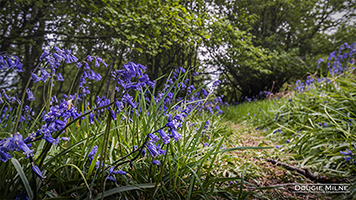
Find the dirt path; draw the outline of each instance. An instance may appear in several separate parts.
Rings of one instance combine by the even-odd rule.
[[[293,158],[289,155],[276,148],[276,142],[274,138],[267,138],[265,130],[256,130],[252,127],[241,124],[237,125],[230,122],[225,123],[231,130],[233,134],[229,136],[226,144],[230,147],[239,146],[256,146],[275,147],[271,149],[237,151],[231,152],[235,162],[234,163],[239,167],[234,169],[236,174],[240,173],[248,166],[246,177],[250,184],[244,184],[248,191],[255,188],[252,186],[265,187],[283,186],[279,188],[259,191],[254,199],[333,199],[332,196],[322,196],[322,194],[310,193],[294,193],[296,185],[313,183],[312,181],[297,172],[286,170],[285,168],[277,166],[265,160],[266,159],[274,159],[287,164],[294,165]]]

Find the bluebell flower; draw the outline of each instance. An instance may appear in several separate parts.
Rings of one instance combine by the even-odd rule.
[[[10,57],[7,57],[7,66],[8,64],[9,68],[12,68],[13,67],[13,63]]]
[[[148,134],[148,135],[152,142],[155,143],[159,140],[161,139],[155,135],[151,133]]]
[[[153,160],[151,164],[160,165],[161,164],[160,161],[156,160],[154,160],[154,162]]]
[[[80,68],[82,65],[82,63],[78,62],[76,64],[77,68]]]
[[[109,65],[103,61],[102,60],[102,64],[106,67]]]
[[[120,169],[121,170],[117,170],[112,173],[116,175],[117,174],[125,175],[128,173],[124,171]]]
[[[170,137],[174,138],[174,139],[176,142],[180,140],[182,137],[182,135],[178,133],[175,129],[172,129],[171,131],[172,135],[171,133]]]
[[[51,97],[50,104],[52,105],[54,103],[58,103],[58,99],[57,99],[56,95],[54,95]]]
[[[345,157],[345,160],[347,163],[350,159],[351,161],[351,157],[349,156],[350,157]]]
[[[23,66],[21,62],[20,62],[18,58],[16,58],[15,63],[17,70],[18,74],[19,73],[26,71],[22,68]]]
[[[77,62],[78,60],[78,58],[76,56],[72,55],[71,58],[72,58],[72,62]]]
[[[325,61],[321,58],[319,58],[317,62],[319,65],[322,61],[323,62]]]
[[[288,138],[286,141],[287,144],[291,142],[290,141]]]
[[[164,130],[160,129],[157,131],[159,132],[164,144],[168,144],[170,141],[170,137],[166,134]]]
[[[157,144],[156,147],[157,150],[160,155],[165,155],[166,151],[167,150],[162,150],[159,144]]]
[[[12,155],[7,152],[3,151],[0,147],[0,159],[2,162],[6,162],[7,160],[12,158]]]
[[[147,81],[146,83],[149,87],[154,88],[155,84],[155,81]]]
[[[92,62],[93,60],[93,58],[89,55],[87,55],[87,61]]]
[[[26,92],[28,96],[27,100],[32,101],[36,100],[35,99],[35,98],[31,90],[29,89],[31,88],[26,88]]]
[[[58,62],[66,61],[64,60],[66,59],[62,56],[56,53],[54,53],[52,54],[57,61]]]
[[[132,96],[128,95],[130,94],[125,94],[122,99],[123,104],[124,103],[128,103],[129,104],[134,108],[137,106],[133,103],[133,99]]]
[[[353,152],[352,151],[348,149],[346,152],[344,152],[340,151],[340,154],[343,155],[348,155],[352,156],[353,154]]]
[[[204,129],[208,129],[209,125],[210,125],[210,121],[208,119],[205,124]]]
[[[119,113],[123,111],[121,110],[123,107],[123,103],[120,101],[116,101],[115,103],[117,108],[117,112]]]
[[[159,155],[159,153],[156,147],[153,143],[149,141],[146,145],[146,147],[151,156],[151,157],[155,157]]]
[[[96,58],[95,61],[95,65],[93,66],[98,67],[99,67],[101,62],[101,58],[97,57],[94,58]]]
[[[111,181],[116,182],[117,180],[111,176],[110,175],[107,179]]]
[[[117,120],[115,112],[111,109],[110,112],[110,114],[112,118],[114,121]]]
[[[276,148],[278,149],[284,146],[282,145],[277,145]]]
[[[336,57],[336,53],[338,52],[334,51],[329,55],[328,60],[329,62],[331,59]]]
[[[110,166],[109,171],[108,169],[109,173],[109,174],[113,173],[114,169],[114,166]]]
[[[58,73],[57,76],[57,81],[64,81],[64,79],[62,75],[60,74],[62,73]]]
[[[50,134],[45,133],[43,139],[44,139],[48,142],[51,143],[56,146],[59,142],[59,138],[54,139]]]
[[[176,114],[174,118],[175,119],[180,121],[183,122],[183,115],[181,114]]]
[[[203,143],[203,147],[209,147],[209,143],[205,142],[207,143]]]
[[[71,139],[68,137],[62,137],[61,140],[65,141],[69,141]]]
[[[221,82],[222,81],[218,80],[214,82],[213,85],[214,86],[218,86]]]
[[[140,78],[137,80],[140,82],[145,82],[149,80],[149,78],[147,74],[145,74]]]
[[[192,85],[190,85],[187,89],[188,94],[192,94],[190,93],[195,90],[195,87]],[[182,88],[186,88],[184,86],[186,85],[182,85]],[[182,84],[183,84],[183,83],[182,82]]]
[[[64,53],[64,51],[58,47],[56,46],[55,45],[54,49],[57,53],[62,54]]]
[[[18,196],[16,196],[15,200],[30,200],[30,198],[26,195],[26,193],[27,195],[26,190],[22,191]]]
[[[203,87],[202,91],[204,96],[208,96],[208,93]]]
[[[142,157],[145,157],[146,153],[146,150],[144,148],[142,151]]]
[[[273,132],[274,133],[282,133],[281,129],[278,129]]]
[[[90,164],[94,158],[95,154],[96,155],[98,148],[98,146],[93,146],[92,151],[89,152],[88,157]]]
[[[32,169],[39,178],[42,179],[46,178],[46,177],[42,175],[42,173],[38,167],[39,166],[37,166],[33,164]]]
[[[41,80],[36,74],[31,72],[31,76],[32,78],[34,83],[41,81]]]
[[[50,53],[46,51],[44,51],[41,55],[39,59],[41,60],[49,55],[50,55]]]
[[[41,69],[41,79],[43,82],[47,82],[46,81],[50,76],[50,75],[46,70],[41,68],[40,71]]]
[[[34,150],[30,150],[28,146],[24,143],[22,135],[18,133],[11,135],[13,136],[5,139],[0,142],[1,160],[5,160],[5,161],[10,157],[8,153],[10,151],[17,151],[22,150],[24,155],[27,157],[31,156]]]

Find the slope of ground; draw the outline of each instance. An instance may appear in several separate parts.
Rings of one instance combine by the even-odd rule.
[[[237,151],[229,152],[233,159],[229,161],[232,171],[238,174],[247,168],[246,173],[247,182],[244,185],[246,191],[254,191],[255,193],[251,199],[333,199],[333,196],[317,193],[294,193],[295,185],[315,183],[297,172],[288,170],[266,161],[266,159],[274,159],[287,164],[293,165],[293,159],[292,157],[276,148],[276,142],[274,138],[266,138],[266,130],[255,130],[255,127],[252,127],[243,123],[236,124],[230,121],[224,122],[231,130],[233,134],[228,137],[226,144],[228,147],[243,146],[255,146],[274,147],[270,149]],[[261,190],[255,190],[256,187],[261,188]],[[227,177],[229,172],[225,172]]]

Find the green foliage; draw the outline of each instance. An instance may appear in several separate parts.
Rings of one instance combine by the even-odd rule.
[[[336,177],[353,177],[355,173],[354,157],[349,161],[339,152],[345,152],[348,150],[354,151],[356,138],[353,133],[355,128],[354,124],[355,114],[355,77],[354,70],[352,69],[337,77],[330,77],[330,82],[324,81],[320,83],[316,83],[309,87],[308,91],[295,95],[290,101],[286,101],[275,113],[275,121],[271,123],[271,119],[262,125],[272,128],[270,137],[279,137],[283,145],[285,150],[294,153],[294,157],[300,161],[301,167],[306,167],[314,170],[318,173]],[[284,144],[288,138],[291,143]]]
[[[254,193],[244,191],[243,188],[245,171],[240,175],[231,176],[227,178],[221,176],[222,172],[215,165],[223,159],[223,153],[231,151],[253,149],[263,149],[267,147],[240,147],[221,150],[222,145],[227,133],[226,128],[220,124],[220,117],[204,112],[191,112],[186,118],[180,130],[183,138],[165,147],[166,153],[158,158],[162,165],[152,165],[153,158],[147,155],[141,157],[139,151],[127,157],[123,160],[132,159],[138,155],[141,159],[134,160],[131,166],[128,162],[118,165],[120,169],[126,171],[128,175],[111,175],[118,180],[114,182],[107,180],[107,167],[95,168],[96,162],[99,158],[101,163],[106,164],[115,163],[131,152],[133,146],[141,146],[145,141],[147,134],[167,124],[167,116],[159,110],[165,98],[156,104],[153,100],[149,104],[144,97],[144,91],[136,92],[135,98],[142,113],[148,113],[147,115],[134,112],[130,116],[126,115],[132,108],[126,106],[116,120],[112,120],[111,115],[106,111],[107,120],[95,120],[95,125],[89,125],[89,118],[69,122],[65,132],[61,136],[70,137],[69,141],[54,146],[43,140],[32,143],[36,150],[33,159],[40,168],[46,178],[39,180],[31,170],[32,164],[20,153],[16,152],[11,161],[15,167],[10,167],[8,162],[0,162],[0,168],[2,175],[0,179],[1,198],[14,198],[20,193],[26,190],[29,197],[44,199],[68,199],[72,198],[83,199],[122,198],[136,199],[145,198],[161,199],[163,198],[180,199],[214,198],[218,197],[243,199]],[[22,134],[34,132],[45,122],[36,121],[29,127],[22,126]],[[100,146],[91,164],[88,160],[88,156],[94,145]],[[174,88],[174,93],[178,92],[176,85],[182,80],[180,78],[168,89],[164,96]],[[240,189],[229,185],[229,181],[236,181],[241,185]],[[87,112],[85,99],[82,108],[82,113]],[[166,112],[174,112],[173,108],[177,105],[171,105]],[[207,120],[211,120],[209,129],[204,128]],[[2,121],[0,125],[3,129],[6,121]],[[155,94],[155,89],[150,92],[147,88],[148,93]],[[209,146],[205,146],[205,142],[209,142]],[[6,126],[2,132],[7,132]],[[183,104],[183,108],[189,104]]]
[[[250,98],[262,91],[267,91],[279,92],[284,83],[294,81],[308,71],[312,71],[317,68],[316,61],[322,55],[324,56],[341,43],[345,37],[350,36],[347,40],[354,39],[353,27],[349,20],[356,16],[352,15],[356,8],[356,2],[347,0],[341,1],[321,1],[317,0],[309,1],[289,0],[266,1],[256,0],[251,1],[243,0],[234,2],[221,0],[216,0],[212,5],[220,20],[226,18],[228,26],[220,29],[212,28],[211,33],[216,39],[207,44],[209,53],[214,60],[211,65],[217,67],[221,73],[221,79],[224,83],[220,89],[220,93],[226,95],[225,101],[235,102],[242,99],[246,96]],[[247,37],[237,38],[233,34],[229,34],[230,29],[235,30],[240,36],[242,31]],[[338,31],[331,36],[326,33],[338,27]],[[340,19],[334,18],[336,14],[341,15]],[[238,42],[235,40],[243,40]]]
[[[288,101],[284,98],[282,99],[276,99],[266,100],[260,101],[246,102],[236,105],[227,107],[223,107],[224,115],[224,120],[228,120],[237,123],[246,123],[250,125],[261,127],[258,129],[267,128],[269,127],[261,126],[263,124],[269,124],[272,120],[280,106],[284,105]]]
[[[38,62],[43,47],[48,47],[54,44],[61,48],[66,48],[74,51],[80,60],[86,55],[97,55],[103,58],[110,66],[106,69],[98,69],[103,73],[107,74],[104,81],[95,85],[91,89],[92,93],[108,95],[110,82],[107,78],[111,72],[123,64],[131,60],[147,64],[148,73],[153,80],[177,67],[195,67],[199,65],[197,54],[198,45],[202,42],[200,37],[206,36],[206,31],[203,27],[205,19],[209,16],[204,13],[203,2],[183,2],[175,0],[165,1],[132,1],[122,0],[120,1],[58,1],[54,2],[44,1],[37,2],[31,1],[1,2],[2,10],[0,14],[2,21],[0,28],[0,52],[6,52],[10,54],[25,55],[19,59],[24,63],[23,68],[28,72],[32,71]],[[6,88],[12,88],[20,97],[30,76],[30,72],[19,74],[11,72],[0,74],[2,78],[11,75],[20,79],[7,79]],[[65,88],[70,88],[70,83],[63,83],[59,90],[54,90],[54,94],[66,93]],[[74,66],[65,66],[70,70],[65,70],[72,78],[75,74]],[[38,88],[38,93],[44,93],[43,88]],[[0,87],[4,86],[5,81],[1,80]]]

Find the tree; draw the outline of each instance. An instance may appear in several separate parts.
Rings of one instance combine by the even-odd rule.
[[[198,16],[192,9],[197,8],[197,4],[192,2],[184,2],[176,0],[164,1],[140,0],[132,1],[127,0],[113,1],[100,1],[96,0],[90,1],[44,1],[4,1],[0,3],[3,8],[0,16],[1,22],[1,29],[0,50],[9,54],[24,55],[20,58],[24,65],[24,69],[28,72],[32,71],[36,65],[43,49],[55,45],[75,51],[82,61],[84,55],[91,54],[102,56],[110,64],[106,72],[103,82],[93,86],[91,95],[106,94],[110,91],[110,72],[119,67],[124,63],[130,60],[148,65],[148,74],[156,78],[178,65],[173,61],[188,66],[198,63],[196,51],[199,41],[195,39],[205,32],[198,26],[199,18],[192,18]],[[21,87],[19,94],[24,90],[25,85],[30,77],[30,73],[22,73],[18,82],[14,81],[11,87],[15,89]],[[64,74],[75,77],[75,65],[62,69]],[[64,83],[58,88],[57,93],[65,93],[69,91],[70,83]],[[189,4],[191,10],[186,9]],[[79,84],[78,80],[75,85]]]
[[[356,5],[355,0],[314,0],[310,1],[294,0],[277,0],[273,1],[255,0],[250,1],[246,0],[233,1],[225,0],[215,0],[214,3],[216,13],[221,18],[226,17],[228,23],[237,30],[251,34],[252,45],[257,48],[262,48],[270,52],[266,54],[276,51],[273,55],[279,56],[272,56],[274,60],[264,61],[262,66],[268,66],[269,75],[256,79],[252,76],[249,82],[243,83],[258,89],[249,89],[241,93],[250,97],[258,94],[260,89],[270,89],[274,81],[273,92],[278,91],[285,82],[300,77],[300,73],[293,73],[302,71],[303,73],[316,67],[315,61],[317,60],[315,56],[319,56],[325,53],[324,45],[328,40],[332,45],[333,50],[337,44],[332,42],[326,33],[331,30],[346,24],[354,16]],[[235,73],[226,66],[222,67],[226,73]],[[249,70],[255,75],[260,73],[255,71],[253,67],[248,65]],[[238,75],[245,77],[251,73],[242,74],[242,71],[237,71]],[[334,15],[338,13],[343,15],[338,19],[334,19]],[[233,44],[233,41],[226,37],[227,44]],[[239,61],[235,60],[235,65],[241,66]],[[241,85],[234,86],[232,83],[232,87],[238,87],[241,91]],[[228,60],[221,58],[226,64]],[[260,83],[255,86],[251,86],[258,82]],[[228,76],[237,76],[231,74]]]
[[[220,92],[225,95],[225,100],[233,102],[242,100],[246,97],[251,97],[258,94],[262,91],[269,90],[278,90],[279,85],[282,85],[291,78],[291,76],[295,75],[299,68],[303,66],[303,62],[297,57],[291,54],[281,53],[260,47],[255,47],[252,42],[252,36],[245,32],[238,30],[226,21],[221,20],[214,23],[210,26],[210,31],[211,37],[204,42],[204,43],[209,54],[212,59],[208,64],[216,67],[221,73],[220,79],[222,83],[220,86]]]

